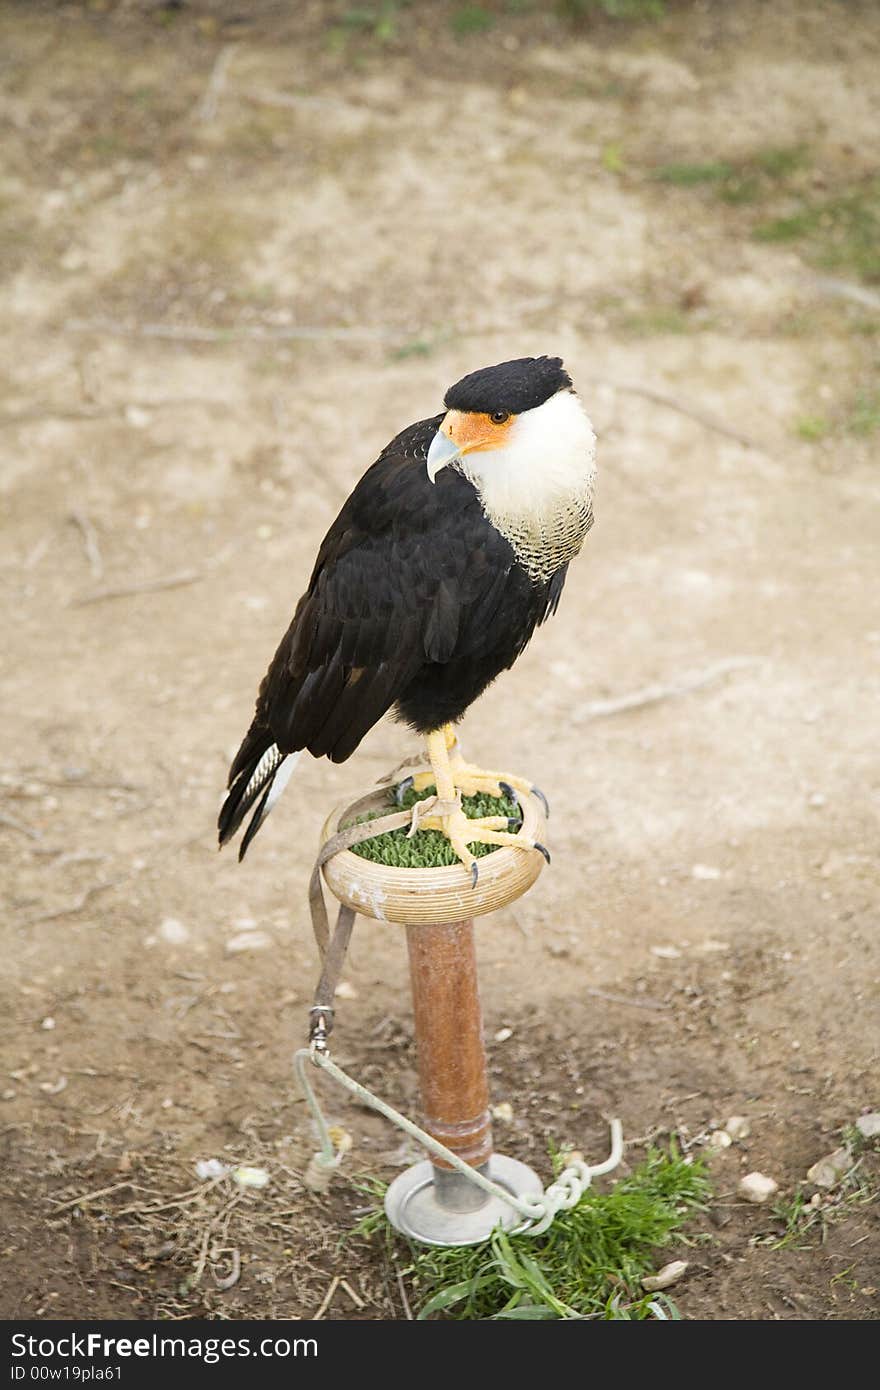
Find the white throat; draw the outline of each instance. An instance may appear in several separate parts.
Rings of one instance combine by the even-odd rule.
[[[516,417],[503,447],[466,454],[459,466],[478,491],[486,517],[511,544],[519,560],[535,580],[545,580],[577,553],[593,521],[593,494],[596,471],[596,441],[593,428],[576,393],[563,389],[539,406]]]

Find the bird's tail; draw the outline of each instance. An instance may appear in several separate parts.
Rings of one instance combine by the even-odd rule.
[[[301,753],[285,754],[280,751],[270,731],[251,729],[232,766],[228,791],[218,818],[219,843],[221,847],[232,838],[255,803],[256,807],[241,842],[238,858],[242,860],[252,840],[280,797],[295,769]]]

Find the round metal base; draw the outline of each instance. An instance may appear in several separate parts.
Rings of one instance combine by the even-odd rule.
[[[441,1170],[440,1182],[435,1181],[438,1171],[430,1161],[423,1161],[404,1171],[390,1184],[385,1196],[385,1212],[392,1225],[404,1235],[426,1244],[442,1246],[460,1246],[476,1244],[486,1239],[497,1226],[510,1229],[521,1223],[522,1219],[515,1209],[502,1200],[486,1194],[481,1205],[475,1209],[455,1209],[461,1206],[472,1205],[473,1197],[467,1202],[456,1201],[456,1187],[461,1198],[460,1183],[479,1198],[480,1189],[458,1174],[448,1174],[458,1182],[446,1184],[447,1173]],[[493,1153],[485,1171],[487,1176],[516,1196],[539,1195],[544,1191],[542,1181],[528,1166],[513,1158]]]

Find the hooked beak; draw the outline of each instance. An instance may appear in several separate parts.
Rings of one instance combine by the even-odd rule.
[[[426,464],[428,476],[431,483],[435,483],[437,474],[445,467],[452,463],[461,456],[461,449],[441,426],[432,441],[427,455]]]

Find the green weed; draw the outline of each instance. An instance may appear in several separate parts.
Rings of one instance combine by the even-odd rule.
[[[549,1230],[540,1237],[496,1231],[487,1241],[473,1247],[411,1247],[411,1259],[403,1274],[412,1284],[420,1320],[438,1316],[460,1320],[591,1319],[640,1320],[654,1316],[657,1302],[667,1317],[678,1317],[674,1304],[663,1295],[643,1293],[640,1279],[655,1267],[655,1251],[677,1237],[689,1215],[705,1207],[711,1190],[704,1163],[683,1160],[673,1142],[668,1151],[650,1150],[644,1162],[629,1176],[621,1179],[605,1194],[589,1188],[574,1208],[558,1214]],[[381,1221],[370,1228],[374,1237],[382,1232]]]
[[[770,243],[801,242],[809,259],[826,268],[847,271],[866,281],[880,281],[880,179],[875,178],[856,188],[819,200],[803,198],[796,210],[784,216],[765,220],[756,227],[753,234],[757,240]]]

